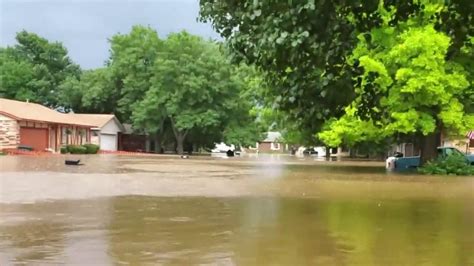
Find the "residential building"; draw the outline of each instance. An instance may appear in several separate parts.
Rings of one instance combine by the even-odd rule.
[[[84,121],[56,111],[36,103],[24,102],[0,98],[0,150],[17,148],[19,146],[29,147],[38,151],[59,151],[60,147],[65,145],[72,144],[78,145],[82,144],[89,143],[91,138],[91,130],[94,126]]]
[[[245,151],[250,153],[254,152],[273,153],[280,153],[288,151],[288,145],[282,143],[282,137],[280,132],[267,132],[264,140],[257,142],[255,147],[248,147]]]
[[[83,121],[94,126],[91,130],[91,137],[90,142],[100,146],[100,150],[109,151],[117,151],[119,142],[119,134],[125,131],[124,127],[116,117],[115,115],[111,114],[82,114],[70,113],[69,116],[73,119]]]

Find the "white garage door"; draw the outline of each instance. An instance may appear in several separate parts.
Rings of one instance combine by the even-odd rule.
[[[100,148],[101,150],[110,151],[116,151],[117,149],[117,135],[107,134],[100,134]]]

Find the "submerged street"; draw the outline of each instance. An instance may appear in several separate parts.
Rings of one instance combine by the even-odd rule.
[[[383,164],[378,162],[324,162],[309,158],[263,155],[256,157],[231,158],[193,157],[187,160],[169,156],[125,156],[109,155],[75,156],[85,164],[80,166],[66,166],[63,161],[72,155],[46,157],[12,156],[0,156],[0,265],[24,264],[121,265],[188,265],[195,264],[228,265],[467,265],[474,263],[472,252],[474,248],[474,179],[470,177],[439,177],[386,173]]]

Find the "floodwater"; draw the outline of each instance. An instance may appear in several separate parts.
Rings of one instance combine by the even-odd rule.
[[[73,156],[82,159],[83,166],[65,166],[63,160],[71,155],[44,157],[14,156],[0,156],[0,265],[398,265],[474,265],[474,177],[439,177],[386,173],[382,162],[323,162],[308,158],[298,158],[286,156],[265,156],[241,158],[225,158],[193,157],[189,159],[161,156],[127,156],[105,155]]]

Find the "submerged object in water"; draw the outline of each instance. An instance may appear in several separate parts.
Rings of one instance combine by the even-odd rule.
[[[68,165],[80,165],[80,160],[65,160],[65,164]]]

